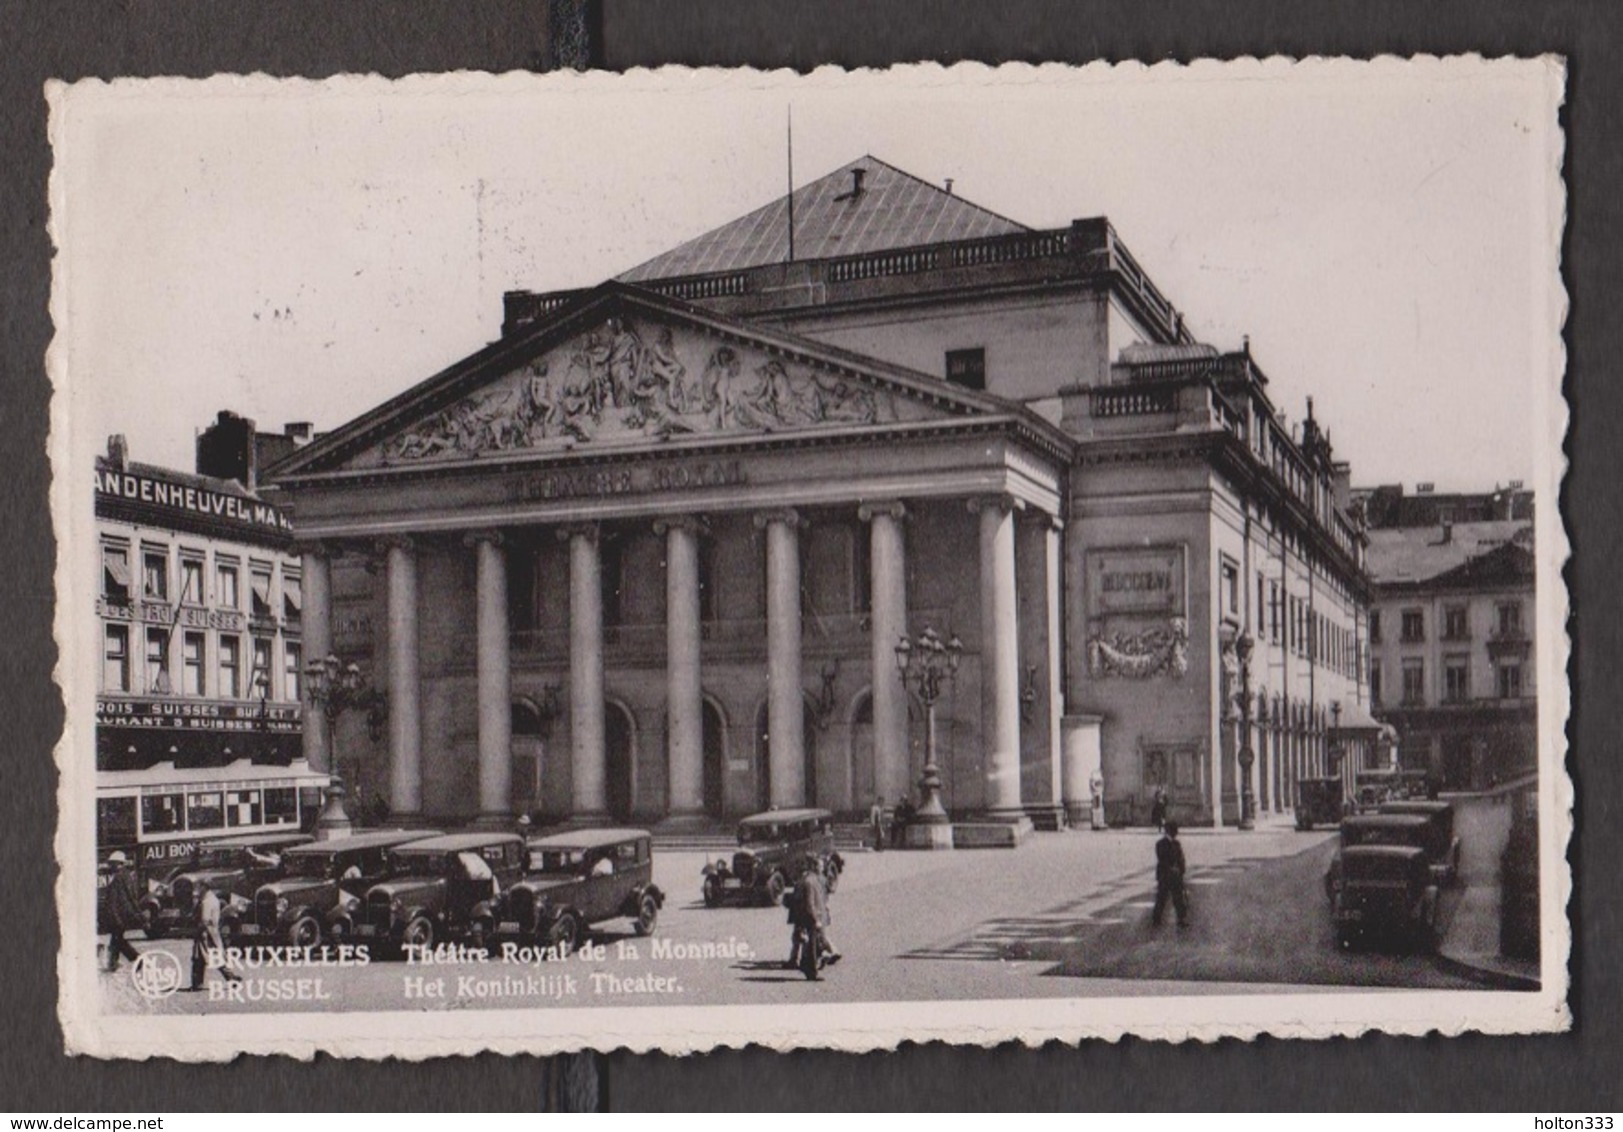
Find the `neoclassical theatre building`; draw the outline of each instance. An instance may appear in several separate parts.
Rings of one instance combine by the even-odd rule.
[[[590,290],[507,294],[500,339],[303,448],[271,471],[302,544],[306,654],[354,661],[389,698],[387,725],[375,736],[357,719],[340,720],[336,769],[355,792],[383,797],[396,817],[679,822],[810,803],[853,814],[914,792],[925,758],[925,705],[898,669],[896,643],[930,628],[963,644],[960,663],[935,704],[943,800],[955,817],[1054,827],[1087,814],[1096,779],[1111,822],[1144,821],[1158,785],[1186,821],[1230,824],[1240,815],[1242,747],[1253,749],[1252,790],[1261,813],[1286,808],[1296,776],[1322,772],[1338,749],[1333,731],[1366,720],[1364,538],[1344,514],[1346,474],[1316,421],[1288,430],[1248,349],[1226,354],[1197,343],[1103,218],[1032,230],[868,156],[803,187],[780,199]],[[313,758],[327,766],[323,728],[306,726]]]

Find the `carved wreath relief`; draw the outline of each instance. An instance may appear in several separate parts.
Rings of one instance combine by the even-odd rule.
[[[490,389],[468,396],[385,444],[388,459],[409,460],[568,444],[610,437],[664,437],[681,433],[729,430],[761,431],[828,423],[872,423],[895,418],[894,398],[858,383],[775,357],[694,335],[677,337],[669,325],[636,326],[627,318],[611,318],[601,327],[531,363]]]
[[[1166,624],[1137,633],[1116,632],[1107,636],[1100,634],[1091,637],[1086,645],[1090,675],[1095,678],[1111,676],[1146,679],[1163,673],[1180,679],[1188,670],[1187,651],[1188,637],[1187,622],[1183,617],[1173,617]]]

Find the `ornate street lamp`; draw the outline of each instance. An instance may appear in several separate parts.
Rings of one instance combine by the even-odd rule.
[[[1241,717],[1241,733],[1238,759],[1240,774],[1240,801],[1241,809],[1239,825],[1240,830],[1252,830],[1255,826],[1255,800],[1252,784],[1252,769],[1255,757],[1251,744],[1252,704],[1250,690],[1250,663],[1255,643],[1249,632],[1242,632],[1235,642],[1240,688],[1238,700]]]
[[[926,762],[918,784],[923,799],[914,819],[915,824],[925,827],[940,827],[944,833],[951,823],[940,797],[942,784],[937,759],[937,736],[935,706],[943,687],[943,682],[954,678],[964,646],[956,635],[944,643],[933,628],[927,627],[915,642],[903,635],[895,647],[899,675],[905,687],[915,686],[926,708]],[[930,844],[950,844],[950,839],[928,830]]]
[[[337,770],[336,733],[338,721],[347,711],[360,710],[367,712],[369,734],[375,739],[381,734],[383,723],[387,716],[387,698],[382,691],[374,689],[356,663],[345,664],[335,655],[330,654],[324,658],[311,661],[304,670],[306,698],[320,712],[325,735],[330,783],[326,791],[326,799],[316,824],[315,836],[321,841],[353,833],[354,824],[343,805],[344,791]]]

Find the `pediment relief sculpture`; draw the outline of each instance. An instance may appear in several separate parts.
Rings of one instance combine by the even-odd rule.
[[[895,394],[855,378],[662,324],[616,317],[384,442],[382,457],[387,463],[577,445],[596,441],[665,438],[676,434],[739,431],[765,432],[821,425],[878,423],[927,414],[922,405],[899,404]]]

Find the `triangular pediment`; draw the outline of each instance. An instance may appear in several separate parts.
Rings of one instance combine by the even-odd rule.
[[[316,471],[365,470],[494,457],[509,458],[659,444],[677,437],[729,437],[882,426],[1017,411],[987,395],[969,392],[937,379],[774,331],[758,330],[616,282],[586,294],[512,340],[501,341],[305,449],[275,471],[276,478]]]

